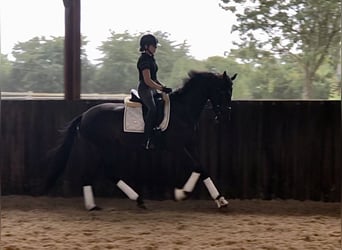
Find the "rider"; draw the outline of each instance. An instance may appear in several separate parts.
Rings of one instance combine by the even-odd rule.
[[[172,92],[172,89],[165,86],[158,81],[157,76],[158,67],[154,58],[154,55],[157,49],[158,41],[155,36],[148,34],[142,36],[140,40],[140,49],[141,54],[139,58],[137,63],[137,67],[139,72],[139,77],[138,92],[141,99],[143,103],[147,108],[147,112],[144,118],[145,122],[144,134],[145,132],[145,142],[144,147],[147,149],[151,149],[156,148],[153,141],[155,122],[156,124],[156,114],[157,112],[154,97],[157,93],[157,90],[167,93]]]

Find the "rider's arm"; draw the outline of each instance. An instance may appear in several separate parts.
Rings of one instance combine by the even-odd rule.
[[[154,89],[158,89],[158,90],[162,91],[163,87],[163,85],[160,85],[151,79],[150,70],[148,69],[144,69],[142,72],[144,80],[145,83],[150,87]]]

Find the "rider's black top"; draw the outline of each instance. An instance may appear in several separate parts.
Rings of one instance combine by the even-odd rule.
[[[149,69],[150,71],[151,79],[157,83],[159,83],[159,81],[157,79],[157,75],[158,67],[155,60],[153,55],[150,55],[146,53],[141,53],[141,55],[138,60],[137,65],[137,66],[139,73],[139,85],[144,85],[147,87],[148,87],[145,83],[143,77],[142,71],[145,69]]]

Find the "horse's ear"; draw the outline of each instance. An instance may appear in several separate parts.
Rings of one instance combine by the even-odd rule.
[[[235,73],[231,78],[231,80],[235,80],[237,76],[237,73]]]
[[[227,74],[225,70],[223,73],[223,77],[226,78],[227,78]]]

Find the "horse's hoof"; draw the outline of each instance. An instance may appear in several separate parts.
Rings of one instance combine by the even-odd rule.
[[[147,208],[144,203],[138,203],[137,206],[142,209],[147,209]]]
[[[147,208],[144,203],[143,201],[138,201],[137,204],[138,207],[142,209],[147,209]]]
[[[187,198],[186,192],[182,189],[175,188],[174,191],[174,196],[176,201],[178,201],[183,200]]]
[[[98,211],[102,210],[102,208],[97,206],[94,207],[88,210],[89,211]]]
[[[140,195],[137,200],[137,206],[142,209],[147,209],[147,208],[144,203],[145,202],[141,199]]]
[[[220,208],[227,207],[229,203],[222,195],[221,197],[220,197],[214,201],[216,202],[218,208]]]

